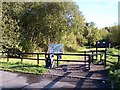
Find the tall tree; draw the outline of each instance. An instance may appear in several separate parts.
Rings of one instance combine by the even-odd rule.
[[[110,31],[109,37],[110,41],[111,42],[115,44],[119,44],[120,46],[120,38],[119,40],[120,32],[120,26],[111,26],[113,27],[109,27]]]
[[[5,46],[12,47],[18,46],[19,42],[19,34],[20,36],[19,32],[19,28],[20,30],[19,24],[20,20],[19,19],[19,15],[21,11],[20,3],[16,3],[8,2],[10,3],[3,2],[2,5],[2,25],[1,23],[2,29],[2,33],[3,43]]]
[[[17,2],[5,2],[1,5],[3,5],[2,15],[3,13],[2,22],[2,26],[4,41],[4,45],[6,46],[13,47],[18,47],[22,49],[22,50],[26,52],[30,52],[34,51],[34,49],[39,47],[44,49],[45,50],[47,49],[48,41],[48,36],[50,39],[51,43],[61,43],[67,46],[67,45],[71,45],[71,47],[74,47],[78,45],[82,46],[85,42],[86,44],[86,39],[84,36],[84,29],[85,25],[84,18],[82,14],[79,10],[79,7],[73,2],[25,2],[21,3]]]

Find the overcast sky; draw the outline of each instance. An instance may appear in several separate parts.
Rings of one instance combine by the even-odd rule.
[[[78,6],[79,4],[80,10],[80,12],[81,10],[83,14],[85,19],[86,19],[87,22],[91,22],[91,21],[95,22],[97,27],[100,28],[102,28],[108,26],[112,26],[118,23],[118,4],[119,0],[73,0],[75,1]]]

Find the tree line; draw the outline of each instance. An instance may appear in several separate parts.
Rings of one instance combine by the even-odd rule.
[[[101,40],[107,40],[114,43],[119,44],[120,44],[120,41],[118,36],[120,35],[120,29],[116,26],[112,27],[108,27],[101,29],[96,28],[94,22],[85,22],[85,19],[83,14],[78,7],[75,2],[3,2],[2,5],[2,22],[1,27],[2,25],[2,30],[3,46],[8,48],[11,47],[17,48],[23,51],[28,52],[32,52],[36,50],[46,51],[48,46],[48,42],[53,43],[62,43],[66,48],[72,47],[70,48],[76,49],[76,47],[81,46],[81,47],[87,45],[95,45],[95,42]]]

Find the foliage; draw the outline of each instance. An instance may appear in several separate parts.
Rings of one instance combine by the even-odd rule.
[[[23,51],[28,52],[33,52],[36,48],[37,50],[41,48],[44,50],[42,51],[47,51],[48,44],[50,38],[50,43],[60,43],[64,44],[64,46],[73,48],[74,49],[78,47],[79,46],[83,46],[87,44],[90,45],[94,45],[96,41],[101,40],[106,38],[107,34],[102,35],[99,33],[103,31],[96,28],[95,29],[95,24],[94,22],[90,22],[89,25],[86,24],[85,19],[83,16],[83,15],[76,3],[72,2],[25,2],[3,2],[2,5],[3,6],[2,13],[2,31],[3,41],[3,45],[7,47],[13,47],[18,48]]]
[[[21,11],[20,4],[18,3],[14,3],[8,2],[10,3],[5,4],[7,3],[2,3],[2,22],[1,27],[2,25],[2,31],[3,43],[5,46],[12,47],[18,47],[19,41],[19,34],[20,36],[19,29],[20,29],[19,24],[20,20],[19,19],[19,15]]]
[[[20,72],[29,73],[38,74],[42,74],[48,71],[49,70],[43,67],[45,66],[41,66],[32,64],[17,62],[15,63],[7,62],[0,62],[1,66],[0,64],[0,70],[4,70],[13,71]]]
[[[119,84],[120,86],[120,65],[118,64],[115,65],[110,67],[109,72],[110,76],[109,74],[109,78],[114,82],[115,85],[115,88],[120,88]]]
[[[113,62],[111,63],[109,63],[108,61],[107,64],[109,65],[113,65],[112,63],[116,63],[118,63],[118,57],[116,56],[111,56],[114,55],[118,55],[119,53],[118,49],[112,48],[110,48],[106,51],[108,52],[106,53],[111,55],[107,55],[107,60],[111,62]]]
[[[82,17],[78,7],[75,3],[71,2],[58,3],[58,2],[49,3],[45,2],[41,3],[30,3],[24,2],[26,3],[10,2],[3,2],[3,8],[2,15],[3,13],[2,25],[4,41],[4,45],[9,47],[18,46],[24,51],[33,51],[35,47],[37,47],[46,48],[48,44],[48,36],[49,36],[51,43],[60,43],[65,35],[66,34],[67,34],[73,30],[74,31],[73,34],[79,30],[84,30],[81,28],[78,29],[77,27],[83,27],[84,21],[83,17]],[[68,23],[72,23],[71,25],[71,29],[70,27],[68,24]],[[77,24],[78,20],[80,22]],[[80,35],[76,35],[78,36]],[[80,37],[76,37],[78,38]],[[82,32],[81,33],[82,35]],[[32,50],[29,50],[30,49]]]
[[[108,37],[109,37],[110,42],[111,42],[117,45],[120,45],[120,38],[119,40],[120,32],[120,26],[112,26],[114,27],[109,27],[109,31],[110,33]]]
[[[115,88],[120,88],[119,86],[120,84],[120,64],[115,64],[113,65],[114,64],[110,65],[109,69],[108,67],[109,72],[109,76],[110,80],[112,80],[114,82]],[[118,49],[113,48],[109,48],[107,53],[114,55],[114,54],[118,54]],[[118,63],[118,57],[108,56],[108,59],[109,61]]]

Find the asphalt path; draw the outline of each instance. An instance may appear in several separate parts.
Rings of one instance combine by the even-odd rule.
[[[12,89],[10,88],[15,89],[21,89],[40,88],[40,89],[42,88],[46,89],[47,88],[60,88],[64,86],[70,86],[67,88],[74,88],[75,85],[71,84],[67,82],[62,82],[57,80],[57,79],[55,80],[49,79],[41,75],[26,74],[20,73],[16,73],[5,71],[0,71],[0,76],[1,74],[0,79],[0,87],[4,89]]]
[[[28,90],[39,89],[43,89],[43,90],[55,88],[63,89],[64,88],[70,88],[74,89],[83,88],[93,88],[97,89],[104,88],[110,88],[110,83],[109,83],[105,80],[105,77],[101,77],[103,73],[104,75],[106,72],[105,70],[101,70],[95,71],[97,70],[96,67],[92,67],[95,69],[93,71],[91,67],[91,71],[87,71],[83,72],[79,71],[79,73],[77,67],[75,67],[76,70],[73,69],[73,66],[70,67],[64,66],[63,69],[51,69],[50,71],[43,75],[26,74],[22,73],[15,72],[1,71],[0,72],[0,87],[2,90],[9,89],[18,89],[23,90],[30,89]],[[65,69],[65,67],[67,67],[68,70]],[[97,77],[99,76],[100,78],[96,78],[97,75]],[[70,68],[72,67],[72,69]],[[77,73],[79,74],[76,74]],[[83,74],[84,73],[86,74]],[[94,79],[95,78],[97,79]]]

